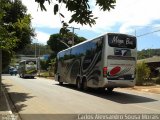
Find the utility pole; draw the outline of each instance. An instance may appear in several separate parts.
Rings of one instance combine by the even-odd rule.
[[[40,43],[39,45],[39,53],[38,57],[39,55],[38,60],[38,65],[39,71],[38,69],[39,77],[41,72],[40,59]]]
[[[5,41],[0,41],[0,96],[2,92],[2,45],[4,42]]]
[[[74,30],[77,29],[79,30],[81,28],[69,27],[67,27],[72,29],[72,35],[73,33],[72,38],[72,47],[74,44]]]
[[[2,45],[0,48],[0,96],[2,92],[2,47],[1,49]],[[0,44],[1,44],[1,43],[0,42]]]
[[[36,57],[36,42],[35,44],[35,59]]]
[[[136,29],[135,30],[135,38],[137,36]]]

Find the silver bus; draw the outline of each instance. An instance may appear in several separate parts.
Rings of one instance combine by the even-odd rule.
[[[78,89],[81,89],[86,90],[88,87],[93,88],[107,88],[108,91],[112,91],[114,88],[119,87],[133,87],[135,84],[135,80],[137,53],[137,48],[136,37],[131,35],[116,33],[106,33],[106,34],[91,40],[87,40],[81,43],[69,48],[59,52],[57,55],[57,59],[55,79],[57,81],[61,84],[65,83],[74,84],[76,85]]]
[[[34,78],[36,76],[37,72],[37,59],[27,59],[29,60],[24,60],[20,61],[18,71],[19,76],[22,77],[29,77]]]

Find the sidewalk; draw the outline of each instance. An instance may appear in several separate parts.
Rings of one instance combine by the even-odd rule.
[[[12,114],[12,112],[10,108],[9,104],[6,93],[5,94],[4,89],[2,86],[2,93],[0,93],[0,115],[5,114]]]
[[[9,102],[8,97],[3,87],[2,88],[2,92],[0,94],[0,120],[21,120],[19,119],[18,119],[17,115],[13,114],[11,109],[10,106]]]

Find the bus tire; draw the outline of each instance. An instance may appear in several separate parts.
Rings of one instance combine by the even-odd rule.
[[[112,93],[114,88],[107,88],[107,92],[110,93]]]
[[[60,81],[60,76],[58,76],[58,79],[59,85],[63,85],[63,83],[64,82]]]
[[[59,82],[60,85],[63,85],[63,82]]]
[[[82,83],[82,89],[83,91],[87,91],[88,89],[87,85],[87,81],[86,78],[83,78]]]
[[[105,93],[105,88],[98,88],[98,91],[103,93],[104,91]]]
[[[81,90],[82,88],[81,79],[79,78],[77,78],[76,85],[78,90]]]

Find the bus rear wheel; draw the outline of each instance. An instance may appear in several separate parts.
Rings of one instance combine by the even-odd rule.
[[[82,81],[82,89],[83,91],[87,91],[88,89],[87,85],[87,81],[88,80],[84,79]]]
[[[107,88],[107,92],[112,93],[112,92],[114,88]]]
[[[76,82],[77,89],[80,90],[82,89],[81,79],[80,81],[79,77]]]
[[[59,82],[59,85],[63,85],[63,82]]]
[[[63,85],[63,82],[60,81],[60,75],[58,78],[59,85]]]

